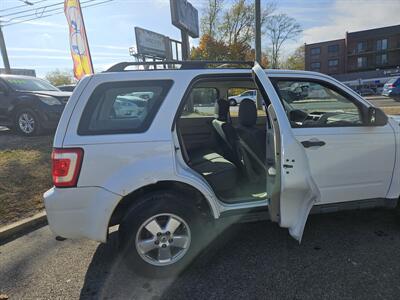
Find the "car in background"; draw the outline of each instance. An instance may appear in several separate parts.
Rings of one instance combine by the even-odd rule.
[[[15,75],[0,75],[0,126],[4,126],[14,130],[21,135],[32,136],[39,134],[46,129],[55,129],[65,106],[72,92],[64,92],[60,90],[46,81],[35,77]]]
[[[394,97],[398,99],[400,99],[400,77],[393,77],[395,78],[391,78],[384,86],[382,94],[383,96]]]
[[[231,106],[235,106],[241,103],[243,100],[248,99],[249,99],[256,102],[257,95],[256,90],[248,90],[238,95],[229,97],[228,99]]]
[[[372,88],[366,87],[362,87],[355,91],[362,96],[368,96],[375,95],[376,93]]]
[[[63,85],[57,86],[58,89],[62,91],[73,92],[74,88],[75,90],[76,84],[70,84],[68,85]]]

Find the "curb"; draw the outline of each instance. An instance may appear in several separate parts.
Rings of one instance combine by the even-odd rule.
[[[31,217],[24,219],[3,227],[0,227],[0,245],[2,245],[33,231],[43,226],[47,225],[47,217],[44,211]]]

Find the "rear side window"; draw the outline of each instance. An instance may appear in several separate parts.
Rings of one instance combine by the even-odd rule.
[[[138,133],[146,131],[149,127],[157,112],[173,83],[170,79],[161,81],[130,81],[105,83],[98,86],[90,97],[82,115],[78,129],[78,135],[84,135],[116,134],[125,133]]]

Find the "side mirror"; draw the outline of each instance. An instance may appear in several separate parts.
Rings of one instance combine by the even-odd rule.
[[[379,108],[373,107],[369,107],[368,110],[368,114],[367,119],[368,125],[373,126],[383,126],[387,124],[388,120],[388,118],[384,112]]]

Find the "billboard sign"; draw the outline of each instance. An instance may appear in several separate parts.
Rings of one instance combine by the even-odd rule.
[[[193,5],[186,0],[170,0],[171,16],[173,25],[182,30],[187,32],[187,34],[193,38],[199,38],[199,22],[198,13],[197,9],[193,7]]]
[[[135,33],[137,49],[137,53],[139,54],[153,56],[161,58],[168,58],[170,53],[169,38],[161,34],[141,28],[135,26]]]

